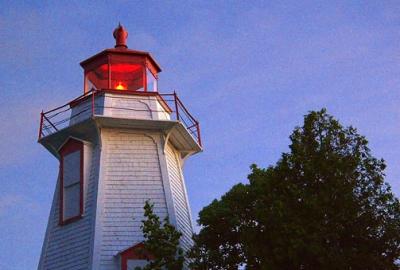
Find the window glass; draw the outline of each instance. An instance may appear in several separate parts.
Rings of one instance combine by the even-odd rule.
[[[86,82],[86,91],[90,91],[92,88],[97,89],[108,89],[109,87],[109,77],[108,64],[104,63],[100,65],[87,71],[86,74],[85,78]]]
[[[146,68],[147,76],[147,91],[152,91],[156,92],[158,91],[157,86],[157,80],[149,69]]]
[[[76,151],[71,153],[64,156],[63,161],[63,177],[64,187],[67,187],[73,184],[79,183],[80,181],[80,163],[81,153],[80,151]]]
[[[144,267],[148,264],[150,263],[146,260],[140,260],[134,259],[136,260],[128,260],[127,262],[128,270],[135,270],[137,266],[138,267]]]
[[[116,63],[111,65],[111,89],[122,90],[143,91],[144,83],[143,84],[144,72],[143,65],[139,64],[125,63]]]
[[[64,188],[64,220],[66,220],[70,218],[78,216],[80,213],[80,188],[79,181],[78,183]]]
[[[75,151],[68,154],[63,157],[63,221],[67,220],[70,218],[75,217],[80,215],[80,201],[81,187],[80,183],[81,179],[81,151]]]

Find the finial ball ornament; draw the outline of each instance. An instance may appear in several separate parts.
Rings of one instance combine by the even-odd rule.
[[[115,48],[127,48],[127,41],[128,33],[124,27],[119,23],[118,27],[114,30],[113,35],[116,41]]]

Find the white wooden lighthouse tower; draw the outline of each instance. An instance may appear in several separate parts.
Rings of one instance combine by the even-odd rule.
[[[148,52],[127,49],[126,40],[128,34],[121,24],[113,33],[116,43],[115,48],[105,50],[80,63],[84,70],[84,94],[64,105],[47,112],[42,112],[39,136],[39,142],[60,161],[60,168],[39,264],[38,270],[88,269],[93,270],[127,270],[143,264],[143,257],[136,251],[143,241],[143,237],[140,226],[143,218],[143,207],[146,200],[150,200],[155,206],[155,212],[162,218],[168,215],[170,221],[182,234],[181,245],[185,250],[191,246],[192,224],[189,205],[182,170],[184,160],[191,155],[201,151],[199,123],[195,120],[175,94],[159,94],[157,84],[160,67]]]

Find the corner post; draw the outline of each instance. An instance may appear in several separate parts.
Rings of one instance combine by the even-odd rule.
[[[179,113],[178,109],[178,105],[177,96],[176,92],[174,90],[173,96],[174,94],[174,98],[175,108],[177,121],[180,121]]]
[[[43,124],[43,119],[44,113],[42,109],[40,116],[41,114],[40,121],[39,132],[38,136],[38,140],[40,140],[42,136]]]
[[[200,130],[200,126],[198,121],[196,121],[196,127],[197,133],[198,139],[197,137],[199,145],[202,147],[201,137]]]
[[[95,113],[95,96],[96,90],[93,90],[92,93],[91,103],[91,107],[92,117],[94,117]]]

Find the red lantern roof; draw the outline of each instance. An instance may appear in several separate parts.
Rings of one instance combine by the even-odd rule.
[[[157,84],[158,74],[161,70],[160,66],[154,59],[149,52],[127,49],[126,40],[129,34],[121,24],[114,30],[113,35],[116,41],[115,48],[105,50],[79,63],[83,67],[85,74],[85,82],[84,91],[85,93],[93,89],[110,89],[136,91],[157,91]]]

